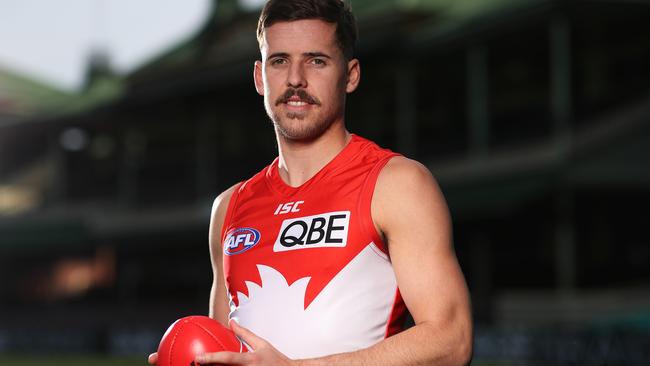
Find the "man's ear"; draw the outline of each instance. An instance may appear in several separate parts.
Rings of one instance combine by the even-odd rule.
[[[264,96],[264,85],[262,73],[262,62],[258,60],[258,61],[255,62],[254,67],[253,77],[254,77],[255,88],[258,94],[262,96]]]
[[[358,59],[351,59],[347,64],[347,75],[346,92],[349,93],[353,92],[358,87],[360,80],[361,73],[360,68],[360,64]]]

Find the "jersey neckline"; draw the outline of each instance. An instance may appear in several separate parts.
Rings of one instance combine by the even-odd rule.
[[[313,176],[301,185],[297,187],[293,187],[289,185],[280,177],[278,168],[279,160],[277,156],[267,169],[265,176],[265,180],[272,189],[281,194],[287,196],[291,196],[299,193],[303,193],[307,191],[325,176],[329,173],[346,164],[355,157],[365,144],[364,143],[366,140],[354,134],[351,134],[351,139],[343,149],[331,160]]]

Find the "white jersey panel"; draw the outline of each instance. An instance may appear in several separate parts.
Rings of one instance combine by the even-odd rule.
[[[346,266],[339,272],[306,309],[304,309],[305,293],[310,277],[301,278],[289,286],[284,276],[272,267],[263,265],[257,266],[262,282],[261,286],[247,281],[248,296],[238,292],[239,306],[235,306],[231,301],[231,317],[274,345],[277,349],[292,359],[309,358],[344,352],[348,352],[368,347],[385,338],[387,324],[392,312],[397,291],[396,279],[388,257],[371,242]]]

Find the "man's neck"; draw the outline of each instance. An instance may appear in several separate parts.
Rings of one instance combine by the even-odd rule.
[[[294,187],[298,187],[314,176],[338,154],[347,145],[352,135],[343,127],[328,130],[324,134],[313,140],[306,142],[289,140],[280,135],[277,136],[279,153],[279,158],[278,169],[280,176],[287,185]]]

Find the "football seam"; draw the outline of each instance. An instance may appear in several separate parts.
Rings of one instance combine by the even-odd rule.
[[[175,351],[175,342],[182,329],[187,323],[187,321],[183,321],[179,326],[177,330],[174,334],[169,348],[170,349],[169,354],[169,360],[168,364],[171,366],[172,365],[173,355]]]
[[[224,345],[219,339],[219,338],[214,335],[211,331],[202,325],[198,323],[194,322],[191,323],[195,325],[196,325],[207,333],[221,346],[223,352],[224,351],[228,351],[226,347]]]

